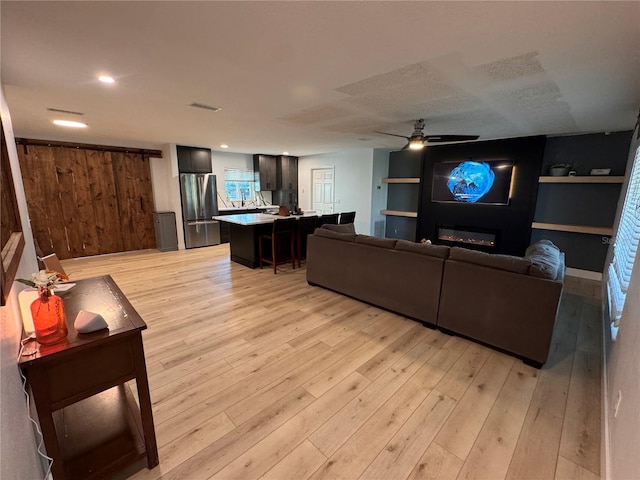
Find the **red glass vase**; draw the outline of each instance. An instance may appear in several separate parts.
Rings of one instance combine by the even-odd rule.
[[[50,289],[45,287],[38,287],[38,298],[30,305],[35,330],[36,340],[41,344],[51,344],[59,342],[67,338],[68,332],[63,301],[59,296],[52,294]]]

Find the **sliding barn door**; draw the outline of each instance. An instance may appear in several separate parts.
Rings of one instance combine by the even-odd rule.
[[[140,154],[113,152],[55,146],[19,145],[18,149],[25,191],[34,237],[43,253],[55,253],[62,259],[151,248],[155,248],[152,193],[149,160]]]

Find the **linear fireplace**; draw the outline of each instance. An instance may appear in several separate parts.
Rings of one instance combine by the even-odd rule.
[[[496,247],[497,243],[497,231],[486,230],[473,227],[439,225],[437,229],[437,239],[454,245],[459,244],[464,244],[468,246],[474,246],[492,249]]]

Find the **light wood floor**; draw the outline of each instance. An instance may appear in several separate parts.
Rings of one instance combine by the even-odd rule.
[[[132,475],[136,480],[161,478],[179,480],[260,478],[271,479],[442,479],[446,478],[519,479],[597,479],[600,471],[600,346],[599,307],[596,302],[571,294],[564,295],[547,366],[540,371],[527,366],[520,361],[464,339],[448,336],[402,317],[306,283],[304,270],[286,266],[275,276],[270,269],[252,270],[229,261],[228,245],[165,253],[150,251],[63,261],[72,280],[110,273],[149,326],[143,334],[161,465]]]

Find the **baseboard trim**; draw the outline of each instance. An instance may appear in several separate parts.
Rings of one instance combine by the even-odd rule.
[[[609,422],[608,380],[607,369],[608,346],[610,337],[609,326],[609,319],[607,318],[606,309],[603,302],[602,315],[602,362],[601,366],[602,370],[601,381],[601,399],[602,403],[601,416],[601,459],[600,466],[601,478],[608,480],[612,479],[610,451]]]
[[[586,279],[598,281],[602,281],[602,273],[579,269],[567,267],[566,270],[566,276],[568,276]]]

